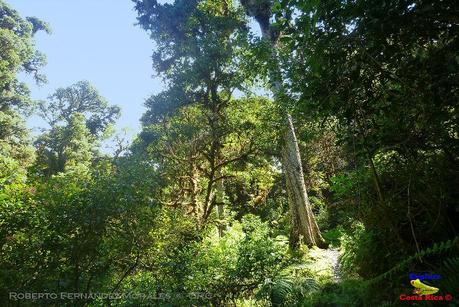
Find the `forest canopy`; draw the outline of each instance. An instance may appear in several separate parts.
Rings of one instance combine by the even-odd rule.
[[[38,85],[45,83],[46,56],[35,47],[35,34],[42,30],[52,35],[49,24],[39,18],[22,16],[14,7],[0,0],[0,306],[399,306],[405,300],[425,301],[432,297],[458,305],[459,273],[459,53],[459,5],[458,1],[294,0],[177,0],[173,1],[133,0],[131,4],[138,17],[134,21],[154,43],[151,60],[152,70],[164,83],[163,91],[145,98],[145,114],[139,114],[142,130],[126,144],[114,127],[122,111],[86,79],[54,90],[45,101],[34,100],[20,74],[30,75]],[[48,127],[35,136],[25,122],[32,113],[46,121]],[[116,145],[111,152],[102,151],[102,144],[109,140]]]

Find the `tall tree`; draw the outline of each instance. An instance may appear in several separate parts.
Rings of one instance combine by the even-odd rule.
[[[304,176],[299,148],[291,115],[285,112],[286,122],[285,133],[282,156],[282,164],[286,179],[292,222],[290,241],[291,246],[295,248],[298,246],[300,235],[303,236],[304,242],[308,245],[316,245],[320,247],[326,247],[325,242],[321,235],[320,231],[312,211],[305,185]],[[280,33],[276,27],[269,22],[273,15],[272,8],[273,2],[270,0],[241,0],[241,3],[245,10],[248,16],[254,17],[260,26],[262,37],[266,46],[269,48],[268,55],[269,62],[268,69],[268,77],[275,99],[279,104],[286,103],[285,98],[285,93],[284,82],[281,71],[277,47]]]
[[[167,115],[186,105],[197,103],[206,110],[204,120],[208,124],[210,141],[205,149],[206,153],[208,178],[205,189],[204,208],[204,218],[212,212],[214,207],[219,206],[218,212],[222,213],[222,200],[224,196],[225,176],[222,172],[223,166],[228,165],[223,154],[225,127],[225,110],[235,89],[241,89],[245,79],[245,71],[239,69],[241,46],[246,43],[247,30],[241,10],[230,1],[189,1],[179,0],[171,4],[160,4],[156,1],[147,1],[135,0],[140,25],[149,32],[157,44],[157,48],[153,55],[154,69],[169,83],[169,89],[153,97],[146,103],[150,109],[144,117],[151,123],[162,122]]]
[[[33,17],[24,19],[16,11],[3,1],[0,1],[0,100],[0,186],[4,183],[13,181],[25,175],[25,166],[30,165],[34,157],[33,149],[30,144],[23,116],[29,114],[33,106],[33,102],[30,98],[27,86],[17,79],[17,73],[21,71],[34,76],[37,83],[45,82],[45,77],[38,72],[45,63],[45,57],[34,48],[33,35],[40,30],[50,31],[47,24]]]
[[[50,129],[39,137],[35,143],[38,150],[39,159],[38,163],[40,168],[44,168],[46,175],[50,175],[63,171],[66,165],[70,163],[80,162],[84,164],[90,163],[95,150],[100,140],[119,116],[120,110],[118,106],[110,106],[108,103],[88,81],[81,81],[71,86],[57,89],[55,93],[49,97],[49,101],[40,103],[40,115],[50,124]]]

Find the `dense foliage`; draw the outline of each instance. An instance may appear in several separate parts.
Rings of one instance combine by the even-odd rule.
[[[47,80],[40,72],[46,58],[34,47],[34,34],[41,30],[49,32],[48,24],[34,17],[23,18],[11,6],[0,0],[0,306],[362,306],[399,305],[401,293],[412,294],[408,273],[441,274],[442,279],[430,284],[440,289],[438,294],[453,294],[459,287],[459,206],[458,127],[459,75],[459,4],[454,1],[298,0],[177,0],[173,1],[133,0],[139,24],[154,40],[153,68],[165,82],[165,90],[146,99],[146,110],[141,119],[142,129],[128,147],[104,154],[99,145],[111,136],[121,108],[110,104],[87,80],[55,90],[46,101],[32,101],[26,85],[18,80],[18,72],[31,73],[39,84]],[[310,206],[329,249],[301,244],[308,241],[300,236],[299,245],[288,245],[296,226],[282,158],[286,132],[285,114],[292,114]],[[49,127],[32,139],[25,124],[26,117],[34,112],[45,120]],[[59,298],[15,299],[10,293],[57,293]],[[261,37],[254,21],[260,25]]]

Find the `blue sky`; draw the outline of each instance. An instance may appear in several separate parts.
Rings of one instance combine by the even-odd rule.
[[[118,129],[129,127],[132,133],[137,133],[140,129],[139,119],[145,110],[143,103],[151,94],[159,92],[163,86],[160,80],[152,77],[153,73],[151,56],[154,45],[146,32],[139,27],[134,25],[136,21],[136,13],[133,9],[133,3],[129,0],[82,0],[74,1],[52,0],[5,0],[23,16],[35,16],[49,23],[52,29],[52,34],[41,33],[37,34],[35,39],[37,49],[46,54],[48,63],[43,71],[48,79],[48,84],[38,87],[33,84],[33,80],[29,77],[22,77],[30,86],[32,98],[37,99],[44,99],[57,88],[70,85],[80,80],[89,80],[110,103],[119,105],[122,109],[122,115],[117,124]],[[31,117],[28,122],[29,127],[34,128],[44,125],[37,117]]]

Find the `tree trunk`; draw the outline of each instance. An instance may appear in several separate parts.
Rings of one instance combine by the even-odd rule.
[[[223,179],[221,179],[217,181],[216,186],[216,200],[217,214],[218,224],[217,224],[219,236],[220,238],[224,235],[226,228],[224,210],[225,197],[224,184]],[[220,177],[222,172],[218,171],[219,175],[218,177]]]
[[[303,238],[303,242],[309,246],[313,246],[326,247],[325,241],[322,237],[310,205],[306,189],[298,144],[295,133],[291,116],[287,114],[287,128],[285,133],[284,146],[282,157],[282,161],[285,174],[290,208],[292,221],[292,227],[290,235],[290,246],[294,248],[298,247],[301,235]]]
[[[220,239],[224,234],[226,230],[226,227],[224,217],[225,219],[224,210],[224,205],[222,204],[218,204],[217,207],[218,225],[218,231]]]

